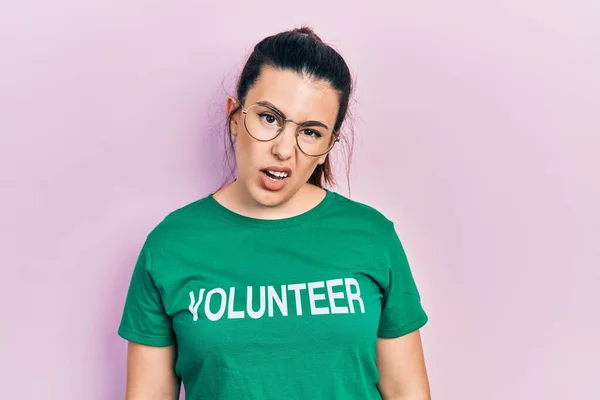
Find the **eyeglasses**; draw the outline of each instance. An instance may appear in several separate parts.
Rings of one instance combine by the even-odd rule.
[[[286,123],[290,122],[296,124],[297,128],[295,132],[296,141],[299,149],[305,154],[312,157],[318,157],[327,154],[339,140],[339,135],[335,133],[325,124],[319,121],[308,121],[300,123],[287,118],[271,104],[266,102],[259,102],[250,106],[246,109],[241,110],[244,115],[244,125],[250,136],[259,141],[264,142],[274,140],[284,129]]]

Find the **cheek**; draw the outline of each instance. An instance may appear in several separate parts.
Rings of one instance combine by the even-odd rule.
[[[260,160],[260,152],[264,151],[261,147],[259,143],[251,139],[246,135],[242,135],[238,137],[236,148],[236,159],[238,166],[240,170],[255,166]]]
[[[308,180],[317,166],[318,166],[318,163],[319,159],[313,158],[308,158],[307,156],[301,155],[299,161],[298,165],[298,169],[302,171],[302,175]]]

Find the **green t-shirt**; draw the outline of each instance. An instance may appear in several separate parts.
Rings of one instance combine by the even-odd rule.
[[[118,334],[126,340],[151,346],[177,345],[176,373],[182,380],[188,399],[233,400],[256,399],[262,400],[299,399],[303,400],[380,399],[375,347],[378,337],[393,338],[421,328],[427,321],[403,248],[391,221],[374,209],[328,190],[325,199],[313,209],[298,216],[275,220],[254,219],[237,214],[221,205],[209,195],[170,214],[148,235],[133,273]]]

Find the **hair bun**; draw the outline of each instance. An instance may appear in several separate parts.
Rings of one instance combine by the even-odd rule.
[[[301,26],[303,27],[296,28],[291,31],[294,32],[301,34],[307,35],[321,42],[322,42],[322,40],[313,30],[313,29],[307,26]]]

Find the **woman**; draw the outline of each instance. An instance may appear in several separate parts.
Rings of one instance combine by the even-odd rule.
[[[346,116],[352,85],[350,72],[343,58],[306,27],[267,37],[256,46],[242,71],[235,97],[227,98],[228,125],[237,168],[236,180],[215,192],[168,215],[148,236],[135,267],[118,333],[128,341],[127,400],[176,399],[182,380],[188,399],[232,400],[251,399],[357,399],[430,399],[419,330],[427,321],[406,257],[392,222],[374,209],[324,188],[333,179],[328,154],[342,135],[340,128]]]

